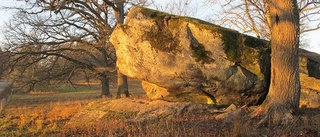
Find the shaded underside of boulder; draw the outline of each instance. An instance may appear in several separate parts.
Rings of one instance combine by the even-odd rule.
[[[110,40],[115,47],[117,56],[117,68],[124,74],[130,77],[139,79],[143,81],[143,88],[151,99],[163,99],[177,101],[192,101],[204,103],[224,105],[235,104],[239,105],[250,104],[257,104],[267,91],[270,72],[270,52],[267,41],[245,35],[233,30],[228,29],[193,18],[177,16],[153,10],[140,7],[134,7],[129,12],[124,25],[118,25],[112,34]]]

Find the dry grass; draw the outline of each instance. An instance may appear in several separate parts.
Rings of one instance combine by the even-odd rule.
[[[24,93],[20,94],[14,94],[10,103],[6,107],[0,114],[0,136],[51,136],[62,135],[66,133],[72,132],[72,130],[66,130],[64,126],[73,116],[79,112],[89,103],[93,101],[104,100],[98,97],[100,96],[99,85],[96,84],[92,85],[92,83],[90,88],[80,85],[75,89],[71,87],[65,86],[60,87],[55,89],[41,89],[31,92],[27,94]],[[144,94],[141,89],[139,81],[133,80],[128,81],[133,85],[129,85],[132,93],[136,96],[143,96]],[[112,83],[111,88],[112,94],[116,95],[116,87]],[[101,125],[103,123],[97,123],[97,125]],[[116,118],[112,120],[114,121]]]
[[[70,119],[85,108],[89,103],[94,102],[94,103],[104,101],[104,99],[96,98],[100,95],[100,91],[72,92],[54,92],[51,90],[48,92],[34,92],[31,94],[14,94],[12,100],[6,108],[1,114],[0,119],[0,136],[146,136],[204,136],[211,132],[212,128],[207,127],[203,128],[205,123],[199,121],[198,116],[194,116],[188,117],[188,116],[176,118],[171,117],[157,121],[140,122],[128,119],[135,117],[136,113],[128,112],[107,111],[107,112],[102,118],[90,125],[88,121],[78,120],[83,122],[82,126],[76,125],[70,126],[66,126]],[[140,87],[136,85],[131,85],[132,93],[136,96],[144,95],[140,92]],[[211,122],[213,120],[211,116],[210,118]],[[201,132],[205,129],[207,132]]]
[[[145,137],[154,136],[177,137],[192,136],[196,137],[209,136],[215,137],[216,136],[241,136],[304,136],[308,137],[316,136],[320,136],[320,109],[310,109],[304,108],[303,113],[299,118],[298,124],[287,126],[261,127],[255,127],[254,123],[259,122],[241,117],[235,117],[232,122],[219,121],[215,119],[215,114],[209,113],[190,114],[176,117],[172,116],[160,119],[145,121],[137,121],[133,120],[137,113],[131,112],[122,112],[106,110],[103,116],[93,121],[87,121],[84,119],[77,119],[83,124],[68,125],[71,119],[74,119],[77,114],[85,109],[90,109],[88,104],[98,103],[94,106],[100,106],[99,102],[103,102],[105,99],[98,98],[100,91],[92,91],[70,92],[53,92],[26,94],[15,94],[9,104],[4,111],[0,113],[0,136],[89,136],[134,136]],[[143,95],[138,85],[131,85],[134,95]]]
[[[100,95],[99,92],[95,92],[89,91],[91,92],[62,93],[56,94],[23,94],[13,95],[12,101],[8,105],[5,110],[1,113],[0,120],[1,118],[0,127],[0,136],[43,136],[54,133],[60,130],[67,121],[78,112],[91,101],[96,99]]]
[[[103,118],[104,120],[101,119],[94,124],[85,126],[77,127],[71,127],[67,128],[61,132],[60,136],[95,136],[118,137],[181,137],[204,137],[208,136],[215,137],[225,136],[227,137],[231,135],[230,133],[232,130],[232,124],[228,123],[224,123],[216,120],[212,115],[204,114],[191,115],[187,115],[176,117],[168,117],[163,119],[146,121],[138,121],[130,120],[130,118],[134,117],[134,114],[129,113],[108,112]]]

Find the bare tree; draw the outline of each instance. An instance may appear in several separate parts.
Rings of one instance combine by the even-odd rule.
[[[200,18],[204,19],[205,18],[210,18],[206,16],[208,14],[204,14],[201,12],[207,12],[210,8],[211,5],[210,2],[203,0],[171,0],[170,2],[166,2],[157,0],[151,0],[151,3],[149,7],[172,14],[183,16],[187,16]]]
[[[269,17],[265,8],[266,0],[226,0],[228,1],[222,0],[210,0],[218,4],[216,5],[221,5],[221,11],[217,13],[213,20],[215,23],[232,28],[239,30],[243,33],[247,33],[252,34],[259,38],[270,39],[271,36],[270,33],[271,26]],[[320,2],[313,0],[298,0],[299,11],[300,15],[300,34],[311,31],[316,30],[320,28],[320,22],[319,24],[320,17],[313,15],[319,14]],[[316,23],[316,26],[311,24]]]
[[[90,0],[86,1],[78,0],[40,0],[35,1],[26,1],[24,7],[9,7],[15,9],[17,13],[14,20],[8,25],[8,29],[6,33],[8,44],[14,52],[15,57],[13,61],[13,65],[25,62],[23,58],[32,55],[38,59],[33,59],[32,63],[47,62],[47,60],[55,58],[59,60],[62,58],[69,63],[70,67],[68,71],[63,70],[67,76],[73,76],[75,70],[85,70],[96,76],[100,79],[102,87],[102,95],[111,96],[109,89],[109,74],[116,71],[115,60],[115,52],[111,44],[108,39],[112,32],[114,26],[118,23],[124,23],[125,13],[126,9],[133,5],[142,5],[147,2],[143,0],[136,1],[112,0]],[[125,76],[121,75],[118,85],[118,96],[123,93],[129,97],[128,88]],[[29,47],[37,47],[38,50],[31,49],[29,50],[21,50],[22,48],[27,49]],[[65,77],[69,82],[71,77]],[[55,64],[54,61],[49,63]]]

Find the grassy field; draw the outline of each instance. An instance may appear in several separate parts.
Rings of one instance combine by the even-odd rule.
[[[158,136],[162,137],[209,136],[241,136],[290,136],[294,137],[299,136],[312,137],[320,136],[320,110],[304,108],[302,113],[299,118],[298,124],[289,126],[260,127],[256,127],[251,123],[258,123],[258,121],[248,121],[240,117],[235,119],[230,123],[219,121],[214,116],[218,114],[199,113],[175,117],[171,116],[154,121],[137,121],[131,120],[138,114],[131,112],[121,112],[109,110],[103,110],[105,113],[99,117],[100,113],[95,113],[93,117],[98,119],[87,119],[91,115],[85,115],[81,117],[77,116],[79,112],[83,112],[96,109],[108,100],[108,98],[99,98],[100,94],[99,87],[93,87],[89,88],[81,87],[74,89],[66,90],[70,87],[62,87],[55,90],[51,89],[46,92],[41,91],[37,91],[30,93],[18,94],[14,94],[11,101],[5,109],[0,114],[0,137],[5,136],[41,136],[45,137],[50,136],[102,136],[119,137],[136,136],[143,137]],[[133,95],[132,99],[139,98],[144,98],[144,94],[138,82],[131,82],[130,88]],[[110,89],[114,95],[116,90],[114,86]],[[77,124],[71,124],[74,120],[78,122]],[[122,106],[127,104],[118,104]]]
[[[85,92],[77,92],[61,93],[39,94],[14,94],[11,101],[8,105],[0,115],[1,122],[0,123],[0,136],[43,136],[57,133],[70,118],[77,113],[82,110],[82,108],[92,101],[97,100],[100,92],[96,91],[87,91]]]
[[[171,117],[157,122],[141,122],[129,121],[127,120],[135,117],[136,113],[128,112],[105,111],[108,112],[98,121],[86,121],[85,118],[78,121],[83,122],[79,125],[71,125],[67,123],[77,114],[85,109],[88,109],[88,104],[92,104],[92,106],[109,99],[103,98],[99,98],[100,92],[97,87],[93,87],[90,89],[86,89],[83,87],[75,89],[67,90],[67,87],[61,87],[57,89],[50,89],[47,91],[42,90],[21,94],[14,94],[11,101],[2,113],[0,113],[0,136],[45,136],[43,137],[52,136],[146,136],[144,137],[154,136],[207,136],[213,129],[220,132],[218,128],[212,128],[212,122],[209,126],[208,121],[213,121],[213,117],[205,116],[208,122],[207,123],[199,123],[204,120],[204,116],[199,119],[199,117],[195,115],[176,118]],[[140,86],[139,82],[134,82],[130,81],[131,85],[129,85],[134,98],[144,98],[145,95]],[[115,96],[115,87],[111,87],[111,91]]]
[[[0,114],[0,136],[60,136],[62,133],[67,132],[64,128],[64,126],[73,116],[79,112],[89,103],[94,101],[105,100],[105,99],[100,98],[100,93],[101,93],[99,84],[94,84],[89,87],[87,86],[79,86],[75,88],[68,86],[63,86],[55,88],[41,89],[36,90],[29,93],[17,93],[13,95],[11,101],[6,107]],[[145,96],[141,89],[139,81],[130,80],[130,88],[132,92],[133,96]],[[112,94],[116,96],[116,88],[113,83],[110,88]]]

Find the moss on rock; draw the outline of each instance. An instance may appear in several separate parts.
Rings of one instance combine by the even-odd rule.
[[[170,19],[170,25],[171,23],[171,18],[175,17],[174,16],[163,12],[156,11],[151,9],[141,8],[140,10],[146,18],[151,18],[155,24],[153,25],[151,29],[142,36],[142,39],[150,42],[150,44],[154,49],[165,52],[169,52],[176,53],[177,45],[178,47],[180,42],[179,38],[175,37],[174,33],[173,32],[174,29],[178,28],[180,22],[175,21],[175,25],[177,25],[178,26],[170,27],[169,29],[168,23]]]
[[[117,64],[122,71],[129,76],[155,83],[168,92],[164,95],[150,89],[150,95],[159,99],[170,98],[165,95],[171,96],[173,101],[190,101],[206,103],[211,102],[222,105],[225,103],[234,102],[234,104],[242,104],[250,100],[257,100],[266,87],[268,81],[269,60],[269,56],[266,41],[242,34],[236,31],[218,26],[207,22],[192,18],[177,16],[149,9],[135,7],[129,12],[126,23],[129,27],[123,26],[124,32],[128,35],[122,44],[117,50],[120,56]],[[205,88],[198,84],[204,81],[210,81],[214,87],[214,91],[209,93],[218,99],[218,103],[214,102],[210,96],[202,93]],[[241,73],[239,69],[246,69],[245,73]],[[123,33],[116,33],[112,35],[120,35]],[[222,83],[233,83],[232,87],[231,85]],[[222,94],[215,93],[220,91]],[[160,54],[154,52],[159,52]]]
[[[206,51],[204,45],[203,45],[200,43],[192,43],[191,42],[190,47],[192,50],[192,55],[195,59],[196,62],[199,62],[203,64],[210,63],[214,62],[215,60],[210,57],[210,54],[213,54],[209,51]]]
[[[165,52],[171,52],[175,53],[178,45],[179,45],[180,42],[179,39],[175,38],[171,32],[169,31],[158,31],[156,32],[151,31],[147,32],[142,36],[144,40],[145,40],[149,41],[152,47],[157,50]]]
[[[193,18],[188,17],[184,17],[172,15],[167,13],[145,8],[140,8],[141,11],[145,17],[145,18],[149,18],[153,19],[156,23],[157,28],[153,31],[151,30],[143,37],[150,41],[152,46],[156,49],[166,52],[171,52],[175,51],[180,41],[172,35],[172,30],[176,29],[184,22],[195,24],[196,26],[205,30],[211,30],[213,34],[220,36],[223,42],[223,48],[228,59],[235,62],[240,62],[242,53],[241,52],[243,46],[246,46],[259,49],[269,47],[267,41],[250,36],[242,34],[234,30],[215,25],[208,22]],[[209,51],[206,51],[205,47],[199,43],[196,45],[190,45],[193,51],[194,50],[193,54],[197,62],[201,61],[204,63],[209,63],[213,61],[209,56]],[[167,17],[170,21],[170,25],[165,24]],[[157,33],[153,32],[157,31]]]

